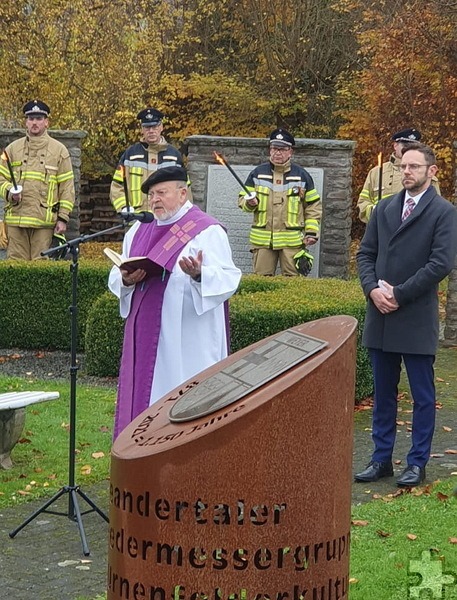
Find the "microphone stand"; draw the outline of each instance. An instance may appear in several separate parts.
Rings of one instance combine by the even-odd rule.
[[[91,234],[78,237],[58,247],[47,250],[40,254],[51,257],[55,254],[65,252],[71,254],[72,258],[70,269],[72,276],[71,287],[72,303],[69,309],[71,317],[71,354],[70,377],[70,416],[69,439],[69,472],[68,485],[64,486],[41,507],[30,515],[22,524],[8,534],[11,539],[27,525],[42,513],[54,514],[61,516],[67,516],[71,521],[77,521],[84,555],[88,557],[90,553],[82,520],[83,515],[95,511],[108,523],[108,516],[87,496],[75,482],[76,423],[76,383],[78,366],[76,358],[77,344],[77,287],[79,248],[80,244],[97,237],[111,233],[120,229],[125,229],[128,222],[124,221],[116,226]],[[65,513],[47,509],[64,494],[68,494],[68,509]],[[78,494],[91,508],[81,513],[78,502]]]

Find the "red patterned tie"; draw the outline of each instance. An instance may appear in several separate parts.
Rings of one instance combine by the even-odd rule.
[[[402,221],[403,221],[411,214],[415,207],[415,203],[413,199],[409,197],[409,198],[406,199],[404,211],[402,215]]]

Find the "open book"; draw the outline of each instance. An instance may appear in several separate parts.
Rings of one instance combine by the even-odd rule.
[[[145,270],[148,276],[158,275],[162,275],[164,270],[162,266],[145,256],[141,257],[132,257],[123,259],[121,255],[109,248],[104,248],[105,255],[118,267],[126,270],[130,273],[137,269],[141,269]]]

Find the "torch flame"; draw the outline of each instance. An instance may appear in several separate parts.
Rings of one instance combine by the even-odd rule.
[[[382,152],[381,151],[378,155],[378,167],[381,167],[383,158]]]
[[[213,154],[215,158],[216,161],[222,165],[224,165],[226,164],[224,159],[222,155],[222,154],[219,153],[215,151],[214,150]]]

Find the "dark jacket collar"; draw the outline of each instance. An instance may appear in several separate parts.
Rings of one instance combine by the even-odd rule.
[[[392,227],[403,228],[413,222],[425,211],[428,206],[438,194],[433,186],[430,186],[426,192],[423,195],[414,210],[406,221],[402,222],[401,219],[405,195],[405,190],[397,194],[386,200],[388,203],[385,210],[385,215],[388,222]]]

